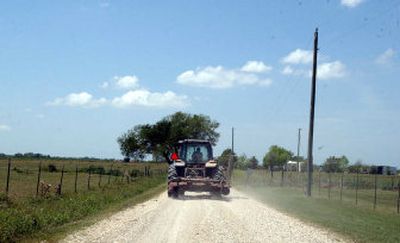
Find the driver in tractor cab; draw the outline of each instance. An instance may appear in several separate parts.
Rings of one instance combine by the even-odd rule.
[[[203,155],[200,150],[200,147],[197,147],[195,152],[193,152],[192,157],[192,161],[196,163],[197,162],[201,162],[203,159]]]

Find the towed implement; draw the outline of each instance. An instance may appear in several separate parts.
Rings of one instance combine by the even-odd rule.
[[[214,195],[228,195],[230,191],[230,186],[225,176],[223,167],[218,165],[217,161],[213,159],[213,153],[211,144],[208,140],[187,139],[179,141],[175,147],[175,151],[170,155],[168,160],[169,164],[168,173],[168,197],[177,197],[180,195],[184,195],[185,191],[209,192]]]

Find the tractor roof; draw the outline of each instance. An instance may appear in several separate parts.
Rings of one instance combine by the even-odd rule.
[[[195,139],[186,139],[178,141],[178,143],[211,143],[207,140]]]

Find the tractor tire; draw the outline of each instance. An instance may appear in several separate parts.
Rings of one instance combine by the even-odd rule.
[[[170,166],[169,164],[168,173],[168,182],[172,181],[173,180],[177,179],[178,175],[177,174],[176,168],[172,163]]]
[[[210,196],[217,198],[221,198],[221,192],[219,191],[213,191],[209,193],[212,195]]]
[[[216,180],[221,181],[225,181],[225,179],[226,181],[225,176],[223,172],[222,167],[218,166],[219,167],[215,168],[215,171],[213,175],[213,179]]]
[[[168,197],[174,198],[178,198],[179,194],[178,196],[178,191],[175,189],[171,190],[168,190]]]

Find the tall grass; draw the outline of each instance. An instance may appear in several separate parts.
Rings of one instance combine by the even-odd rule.
[[[313,179],[312,194],[314,198],[322,198],[340,202],[359,207],[390,213],[397,213],[397,207],[399,196],[399,187],[400,176],[391,176],[360,174],[351,174],[314,172]],[[249,171],[235,170],[233,175],[234,181],[234,185],[248,185],[254,187],[290,187],[300,194],[304,194],[306,189],[307,173],[287,172],[282,173],[281,171],[274,172],[273,176],[266,170],[257,170]],[[375,202],[375,178],[377,183],[376,188],[376,205]]]
[[[301,219],[327,228],[357,242],[400,242],[400,214],[396,213],[397,185],[392,186],[392,178],[383,176],[378,179],[377,190],[377,206],[375,211],[373,207],[375,175],[364,175],[358,179],[358,188],[357,193],[358,201],[356,206],[355,199],[355,184],[354,175],[348,174],[342,185],[338,184],[341,180],[341,175],[330,175],[330,181],[327,174],[320,174],[321,183],[319,186],[318,172],[314,180],[313,193],[311,198],[307,198],[304,193],[305,179],[305,174],[295,173],[284,175],[282,180],[282,173],[275,173],[273,178],[264,170],[259,170],[249,174],[245,171],[235,171],[233,177],[233,183],[236,188],[250,194],[261,201],[279,210],[297,217]],[[342,200],[340,200],[340,188],[342,188]]]
[[[105,162],[59,161],[42,161],[42,182],[54,185],[60,183],[61,169],[64,164],[64,173],[62,195],[57,195],[54,190],[44,196],[36,196],[36,186],[39,161],[31,160],[12,160],[10,187],[9,195],[7,197],[4,190],[0,192],[0,242],[13,241],[34,235],[44,235],[54,232],[60,226],[100,212],[116,204],[121,203],[139,195],[148,190],[156,187],[165,182],[165,164],[150,164],[150,172],[145,177],[145,166],[149,166],[149,164],[135,164],[115,163],[111,171],[111,163]],[[104,173],[90,174],[91,184],[90,190],[87,186],[89,177],[87,168],[104,168]],[[0,178],[5,187],[6,161],[0,161]],[[58,168],[56,172],[50,172],[46,169],[50,163]],[[75,194],[75,181],[76,165],[79,171],[78,175],[77,192]],[[109,175],[109,171],[115,172]]]

